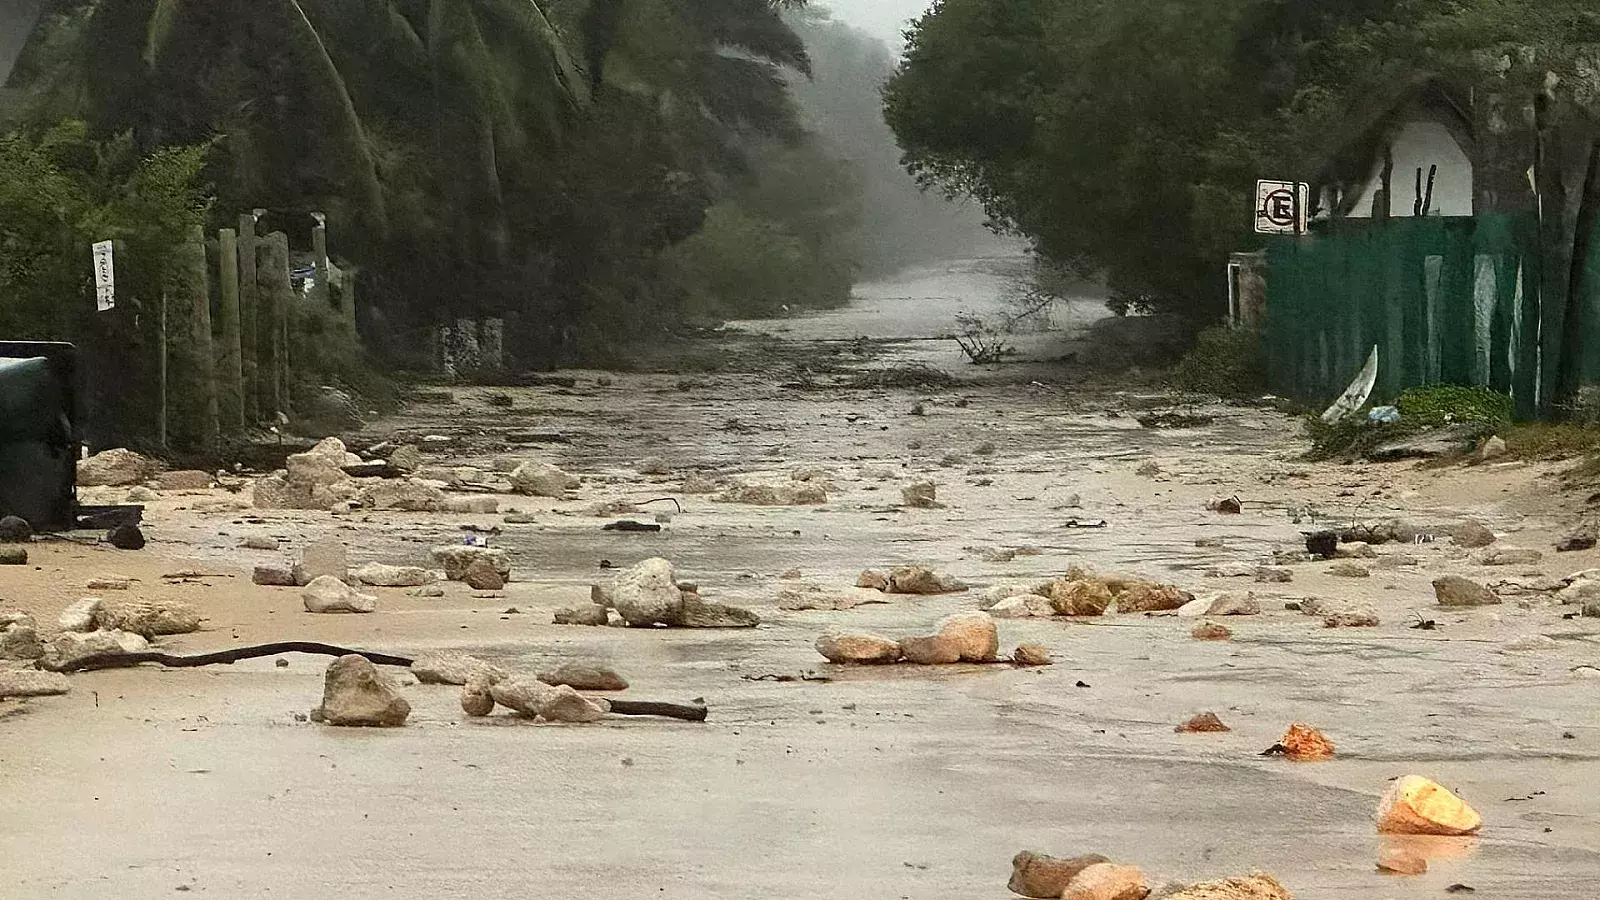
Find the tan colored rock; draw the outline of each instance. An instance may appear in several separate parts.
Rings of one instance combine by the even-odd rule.
[[[1194,626],[1191,630],[1191,637],[1197,640],[1208,641],[1226,641],[1231,639],[1232,633],[1230,629],[1217,623],[1204,622]]]
[[[1495,534],[1482,524],[1474,521],[1469,521],[1451,530],[1451,539],[1453,544],[1470,549],[1479,549],[1493,544],[1496,540]]]
[[[412,674],[423,684],[465,685],[475,678],[482,677],[492,681],[506,678],[506,672],[499,667],[467,654],[448,651],[441,651],[422,654],[415,658],[411,667]]]
[[[1501,547],[1487,550],[1479,556],[1480,564],[1489,567],[1524,566],[1537,564],[1543,559],[1543,553],[1537,549]]]
[[[1293,581],[1293,570],[1283,567],[1264,566],[1257,568],[1254,579],[1259,583],[1289,583]]]
[[[209,489],[214,484],[214,477],[211,473],[195,470],[181,470],[158,473],[155,478],[156,489],[164,491],[197,490]]]
[[[939,509],[944,507],[937,500],[937,489],[935,484],[929,480],[912,484],[902,488],[903,504],[909,507],[927,509]]]
[[[1114,593],[1117,612],[1127,614],[1177,610],[1195,599],[1192,595],[1173,586],[1141,581],[1128,583],[1124,590]]]
[[[827,503],[826,489],[818,484],[796,483],[776,486],[764,485],[732,485],[716,500],[720,502],[762,506],[785,506],[818,505]]]
[[[600,663],[575,661],[569,661],[553,670],[540,673],[537,679],[553,686],[568,686],[581,691],[619,691],[627,689],[629,685],[627,681],[613,669]]]
[[[443,512],[458,514],[496,514],[499,510],[499,500],[493,497],[479,496],[444,497],[440,507]]]
[[[942,665],[951,664],[961,661],[961,645],[958,641],[937,635],[902,638],[899,643],[902,656],[906,662],[919,665]]]
[[[1061,579],[1050,583],[1046,593],[1056,613],[1063,616],[1088,617],[1103,615],[1113,602],[1113,596],[1106,584],[1097,580],[1077,580]]]
[[[141,635],[147,639],[164,635],[188,634],[200,629],[201,617],[197,609],[185,602],[173,600],[143,600],[103,604],[95,618],[96,627],[108,630],[119,630]]]
[[[949,576],[937,573],[927,568],[918,566],[896,567],[889,575],[887,581],[887,592],[895,594],[916,595],[934,595],[957,592],[966,589],[964,585]]]
[[[999,645],[997,629],[994,621],[987,613],[975,611],[951,614],[939,622],[937,634],[942,640],[952,643],[956,650],[960,661],[980,663],[997,660]]]
[[[1502,600],[1493,590],[1463,577],[1450,575],[1436,579],[1433,583],[1438,606],[1461,608],[1500,604]]]
[[[140,635],[119,631],[98,630],[86,633],[63,632],[55,636],[46,647],[38,664],[43,668],[54,671],[65,670],[84,657],[106,653],[128,653],[148,650],[150,646],[148,641]]]
[[[1351,578],[1367,578],[1371,576],[1371,571],[1364,566],[1352,560],[1344,560],[1335,563],[1328,567],[1327,574],[1334,577]]]
[[[497,572],[504,578],[510,578],[511,568],[505,549],[480,547],[465,545],[446,545],[433,548],[431,552],[433,558],[445,570],[447,580],[459,581],[463,580],[468,569],[475,560],[485,559],[493,564]]]
[[[437,580],[435,574],[430,570],[413,566],[399,566],[376,563],[366,563],[350,574],[353,581],[365,585],[383,587],[419,587],[431,584]]]
[[[1377,814],[1377,825],[1379,833],[1458,836],[1476,833],[1482,826],[1481,816],[1469,805],[1452,792],[1435,782],[1422,776],[1408,775],[1394,782],[1380,802]]]
[[[563,498],[567,490],[578,488],[582,484],[579,479],[548,463],[524,463],[510,474],[510,479],[514,493],[526,495],[556,498]]]
[[[1294,900],[1293,895],[1271,875],[1256,873],[1247,877],[1197,883],[1175,893],[1167,895],[1163,900]]]
[[[1086,868],[1071,880],[1061,895],[1062,900],[1143,900],[1149,892],[1143,873],[1137,867],[1105,863],[1097,863]]]
[[[444,506],[445,496],[438,488],[414,478],[376,479],[359,494],[364,507],[377,510],[394,510],[424,512],[438,511]]]
[[[650,558],[619,573],[609,594],[608,602],[631,626],[638,627],[668,623],[677,620],[683,605],[683,592],[679,586],[674,567],[670,561],[662,558]]]
[[[282,586],[287,587],[300,586],[293,566],[281,563],[258,564],[253,568],[252,577],[252,582],[257,585],[266,586]]]
[[[604,701],[595,701],[583,696],[570,686],[563,685],[554,688],[552,693],[542,704],[539,711],[540,718],[550,722],[575,723],[588,723],[602,720],[609,711],[609,704],[602,705]]]
[[[678,609],[665,624],[685,628],[751,628],[759,626],[761,620],[758,614],[746,609],[725,604],[705,601],[694,591],[683,591]]]
[[[477,717],[489,716],[493,711],[496,704],[491,691],[491,682],[485,681],[473,681],[466,684],[463,688],[460,700],[461,707],[468,716]]]
[[[893,640],[870,634],[852,634],[828,633],[819,637],[815,643],[816,650],[828,661],[839,664],[887,664],[897,662],[902,655],[900,645]]]
[[[1207,614],[1214,616],[1253,616],[1261,613],[1261,606],[1252,592],[1230,592],[1218,596],[1208,607]]]
[[[342,542],[333,538],[324,538],[306,545],[301,551],[295,570],[295,575],[301,585],[307,585],[319,577],[328,576],[345,582],[349,577],[348,550]]]
[[[1040,667],[1052,665],[1054,661],[1048,649],[1039,644],[1025,643],[1018,646],[1012,656],[1012,660],[1015,665],[1026,667]]]
[[[538,717],[541,706],[553,697],[556,688],[528,676],[515,675],[489,685],[489,690],[495,702],[511,709],[521,715],[530,718]],[[478,682],[469,683],[469,687]]]
[[[856,584],[858,588],[878,590],[887,592],[889,585],[888,576],[884,573],[873,570],[866,570],[861,573]]]
[[[0,628],[0,660],[13,660],[22,661],[39,659],[44,653],[44,646],[32,621],[16,621]]]
[[[100,452],[77,462],[77,483],[79,487],[102,486],[126,486],[140,483],[151,478],[159,467],[156,461],[124,448],[117,448]]]
[[[560,609],[554,613],[554,624],[561,625],[602,626],[606,625],[608,620],[608,609],[604,606],[592,603],[584,606]]]
[[[302,592],[303,605],[308,613],[371,613],[376,611],[377,597],[356,592],[343,582],[330,576],[322,576],[313,580]]]
[[[411,710],[410,706],[391,681],[381,675],[373,663],[360,655],[350,654],[334,660],[326,671],[323,701],[319,711],[319,721],[336,726],[398,727],[404,724]]]
[[[1338,544],[1335,549],[1335,558],[1344,559],[1375,559],[1378,555],[1370,543],[1355,541]]]
[[[86,597],[74,602],[63,610],[58,619],[59,626],[63,631],[85,633],[95,630],[98,615],[105,601],[98,597]]]
[[[0,666],[0,699],[47,696],[65,694],[70,690],[71,684],[69,679],[61,673]]]
[[[996,603],[987,610],[992,617],[999,619],[1008,619],[1042,617],[1049,617],[1055,614],[1055,609],[1049,598],[1032,594],[1022,594],[1008,597]]]
[[[1061,897],[1063,892],[1074,877],[1090,866],[1110,862],[1106,857],[1096,854],[1067,858],[1058,858],[1031,851],[1022,851],[1012,859],[1013,872],[1008,885],[1009,890],[1024,897],[1040,900],[1054,900]]]

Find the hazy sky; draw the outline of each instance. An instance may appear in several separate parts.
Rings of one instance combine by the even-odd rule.
[[[933,0],[817,0],[818,5],[832,9],[836,17],[880,37],[897,50],[902,44],[901,34],[905,28],[907,20],[920,16],[931,4]]]

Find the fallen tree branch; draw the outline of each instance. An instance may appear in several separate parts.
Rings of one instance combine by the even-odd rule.
[[[167,667],[182,668],[231,663],[243,660],[292,653],[302,653],[332,656],[359,655],[378,665],[411,667],[413,660],[406,657],[350,649],[314,642],[290,641],[250,646],[202,654],[180,656],[151,651],[93,654],[74,660],[59,670],[64,672],[85,671],[132,667],[145,663],[156,663]]]
[[[707,716],[707,707],[700,705],[689,705],[649,701],[636,701],[609,699],[612,714],[628,716],[655,716],[673,718],[689,721],[704,721]]]

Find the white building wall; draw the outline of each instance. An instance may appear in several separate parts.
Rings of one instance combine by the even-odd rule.
[[[1391,217],[1408,217],[1414,215],[1416,175],[1417,168],[1422,169],[1425,196],[1429,166],[1438,166],[1431,205],[1425,214],[1448,216],[1470,216],[1473,211],[1473,184],[1471,160],[1447,127],[1441,123],[1425,120],[1413,120],[1405,124],[1393,140],[1392,194],[1389,213]],[[1379,159],[1351,212],[1351,218],[1368,218],[1372,216],[1374,199],[1380,187],[1384,162]]]

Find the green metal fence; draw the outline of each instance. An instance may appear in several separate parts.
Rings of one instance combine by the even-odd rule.
[[[1379,374],[1373,402],[1388,401],[1409,387],[1438,383],[1485,385],[1513,395],[1519,417],[1533,418],[1550,412],[1561,344],[1561,331],[1570,265],[1561,253],[1540,253],[1539,225],[1533,216],[1492,214],[1461,218],[1403,218],[1385,222],[1345,221],[1329,232],[1278,239],[1268,247],[1266,351],[1272,391],[1312,405],[1331,402],[1357,374],[1375,345],[1379,351]],[[1600,254],[1595,253],[1586,268],[1586,305],[1579,374],[1586,382],[1600,377]]]

